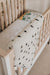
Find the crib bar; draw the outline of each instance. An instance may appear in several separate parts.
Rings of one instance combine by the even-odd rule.
[[[26,11],[25,6],[26,1],[25,3],[25,1],[27,0],[24,0],[23,5],[24,13]]]
[[[18,16],[20,16],[20,7],[21,3],[20,5],[20,0],[18,0]]]
[[[21,68],[18,67],[18,75],[21,75]]]
[[[0,58],[1,58],[4,71],[4,75],[15,75],[14,62],[14,51],[13,50],[9,51],[11,50],[5,51],[0,49]]]
[[[50,6],[43,14],[44,18],[50,11]],[[50,14],[49,13],[49,15],[50,15]]]
[[[0,23],[1,21],[0,25],[1,23],[0,27],[1,25],[1,30],[4,30],[4,22],[2,14],[3,16],[2,12],[1,5],[0,3]]]
[[[7,13],[6,7],[6,3],[7,2],[3,1],[3,6],[4,14],[5,26],[6,28],[8,26],[8,22]]]
[[[17,19],[17,0],[15,0],[15,19]]]
[[[0,18],[1,22],[1,30],[4,30],[4,21],[2,15],[2,13],[0,13],[0,16],[1,20]]]
[[[11,1],[7,0],[7,7],[8,19],[9,24],[11,24],[11,15],[10,6],[10,2]]]
[[[4,21],[2,16],[3,14],[2,15],[1,3],[0,4],[0,23],[1,21],[0,25],[1,23],[0,27],[1,25],[1,30],[4,30]]]
[[[42,44],[45,40],[45,38],[46,40],[49,35],[50,31],[49,27],[50,29],[50,20],[49,22],[50,18],[50,15],[49,17],[50,13],[50,9],[48,9],[44,14],[43,12],[44,20],[43,24],[40,34],[40,41],[39,45],[41,46]]]
[[[23,0],[21,0],[21,14],[23,14]]]
[[[12,19],[13,23],[15,19],[14,14],[15,14],[14,11],[14,0],[11,0],[11,7]]]
[[[15,75],[14,63],[14,59],[15,55],[14,57],[14,51],[12,51],[9,56],[10,61],[10,65],[12,73],[12,75]]]

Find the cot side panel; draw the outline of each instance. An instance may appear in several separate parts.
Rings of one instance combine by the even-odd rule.
[[[40,34],[40,46],[45,40],[46,39],[49,37],[50,33],[50,9],[48,9],[44,15],[43,13],[44,19],[44,20],[42,28]]]
[[[46,10],[44,14],[43,12],[44,20],[40,33],[40,37],[38,50],[36,50],[34,58],[35,56],[36,58],[37,53],[41,50],[41,47],[42,49],[44,45],[47,46],[45,45],[47,40],[47,43],[49,38],[50,38],[50,9],[47,9],[47,12]]]
[[[2,52],[4,51],[0,49],[0,57],[2,61],[4,71],[4,75],[15,75],[14,62],[14,51],[13,50],[9,51],[5,52],[7,51]],[[2,54],[1,55],[1,53],[2,53]]]
[[[0,8],[1,10],[2,8],[2,12],[0,9],[0,17],[1,25],[0,24],[1,30],[5,30],[3,29],[7,28],[7,26],[8,26],[16,20],[18,19],[16,18],[19,18],[25,11],[25,0],[0,0]]]
[[[7,0],[7,10],[8,20],[8,24],[11,24],[12,19],[11,21],[12,18],[11,17],[11,9],[10,4],[10,0]]]

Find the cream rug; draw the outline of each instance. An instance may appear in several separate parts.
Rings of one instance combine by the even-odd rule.
[[[50,75],[50,45],[47,45],[46,47],[40,56],[35,64],[31,70],[28,75]]]

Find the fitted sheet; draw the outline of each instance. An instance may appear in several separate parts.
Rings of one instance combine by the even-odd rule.
[[[2,48],[4,50],[8,50],[7,45],[8,47],[9,42],[16,37],[17,34],[23,30],[23,28],[29,23],[27,23],[24,21],[22,21],[18,19],[19,20],[17,20],[12,24],[6,28],[3,32],[0,33],[0,48]]]
[[[40,16],[38,15],[43,16],[41,14],[37,12],[33,12],[35,11],[31,12],[32,13],[31,18],[28,20],[23,20],[21,19],[25,14],[30,13],[30,12],[30,11],[26,13],[17,20],[12,24],[9,26],[8,25],[8,29],[7,27],[3,32],[0,33],[0,48],[4,49],[5,50],[6,49],[7,51],[9,42],[15,38],[19,32],[21,32],[23,29],[24,28],[33,20],[38,16]],[[30,15],[27,15],[28,18]],[[42,17],[42,21],[43,21],[43,17]],[[33,15],[33,16],[32,17],[32,15]]]

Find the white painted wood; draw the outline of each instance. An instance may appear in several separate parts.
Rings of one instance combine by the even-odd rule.
[[[17,0],[14,0],[15,8],[15,19],[17,19],[17,12],[18,14],[17,9]]]
[[[1,55],[0,57],[0,75],[4,75],[3,64],[2,65]]]
[[[7,2],[3,1],[3,6],[4,14],[5,26],[6,28],[8,25],[8,19],[7,14],[6,3]]]
[[[11,9],[10,4],[10,0],[7,0],[7,9],[8,21],[10,25],[11,23]]]
[[[13,23],[15,19],[15,15],[14,12],[15,14],[14,10],[15,12],[14,7],[14,0],[11,0],[11,9],[12,19]]]
[[[11,71],[10,64],[9,56],[6,56],[5,60],[2,56],[1,60],[2,58],[2,62],[4,70],[5,75],[12,75]]]

